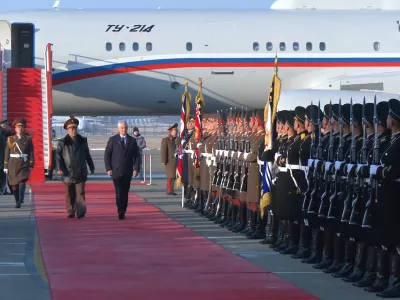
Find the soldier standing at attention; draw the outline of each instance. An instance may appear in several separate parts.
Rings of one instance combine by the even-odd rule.
[[[88,173],[86,163],[88,164],[92,175],[95,171],[95,167],[91,156],[86,138],[77,133],[77,129],[79,122],[76,118],[72,117],[64,123],[64,128],[68,133],[64,138],[59,141],[56,149],[57,173],[58,175],[62,175],[62,179],[65,184],[66,192],[66,205],[68,216],[68,218],[75,218],[75,212],[78,218],[82,218],[86,215],[85,192],[85,185]]]
[[[8,137],[5,151],[4,162],[4,171],[8,176],[8,181],[12,188],[16,203],[16,208],[20,208],[22,203],[24,202],[24,198],[26,186],[26,182],[29,178],[31,170],[34,166],[34,149],[31,137],[25,134],[24,130],[26,126],[26,121],[20,117],[14,120],[13,124],[16,134],[12,136]]]
[[[177,130],[178,124],[176,123],[168,129],[169,135],[161,140],[161,163],[164,164],[167,177],[167,190],[166,195],[177,195],[174,191],[174,184],[176,177],[176,145],[175,140],[177,136]]]
[[[11,127],[8,121],[9,120],[4,120],[0,121],[0,189],[1,187],[0,194],[7,195],[7,185],[8,185],[5,174],[3,171],[4,167],[4,156],[7,143],[8,136],[11,136]],[[11,192],[11,188],[10,186],[10,190]]]

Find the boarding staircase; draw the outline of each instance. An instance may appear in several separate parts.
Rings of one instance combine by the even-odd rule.
[[[44,69],[38,68],[6,68],[2,58],[5,57],[0,54],[1,69],[0,72],[0,80],[1,84],[0,93],[1,108],[2,110],[1,115],[3,119],[8,119],[11,124],[15,118],[21,117],[26,119],[27,123],[26,132],[32,136],[35,156],[35,166],[32,171],[30,179],[30,183],[37,183],[44,182],[46,172],[52,169],[51,117],[53,113],[52,100],[52,55],[51,44],[47,44],[45,54],[46,60]]]

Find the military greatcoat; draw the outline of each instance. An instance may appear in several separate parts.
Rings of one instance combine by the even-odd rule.
[[[8,180],[10,185],[17,185],[28,180],[30,175],[30,169],[34,167],[34,149],[32,139],[29,135],[24,135],[20,138],[16,135],[8,137],[5,151],[4,164],[4,168],[8,170]]]
[[[175,138],[170,135],[162,139],[161,144],[161,149],[160,153],[161,159],[161,163],[165,164],[165,169],[167,177],[167,178],[171,179],[175,179],[176,177],[176,157],[175,153],[176,153],[175,149],[176,149]]]
[[[257,133],[251,143],[251,147],[250,152],[247,157],[247,162],[249,166],[248,173],[247,197],[247,203],[259,203],[260,197],[260,180],[261,180],[258,162],[257,160],[259,155],[259,146],[261,142],[265,137],[265,133],[263,131]]]

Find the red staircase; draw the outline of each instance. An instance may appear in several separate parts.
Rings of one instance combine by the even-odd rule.
[[[27,122],[26,132],[32,135],[35,155],[35,166],[32,171],[31,177],[30,179],[31,183],[39,183],[45,180],[44,164],[43,137],[43,123],[42,98],[42,69],[26,68],[10,68],[5,71],[7,78],[7,119],[11,122],[19,117],[25,118]]]

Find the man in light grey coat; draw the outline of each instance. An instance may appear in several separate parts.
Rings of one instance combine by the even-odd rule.
[[[143,136],[141,134],[140,136],[139,129],[136,127],[134,127],[133,132],[133,136],[136,140],[136,142],[139,148],[140,154],[140,173],[144,181],[144,178],[145,180],[142,168],[142,162],[143,156],[142,158],[143,151],[146,147],[146,142]]]

